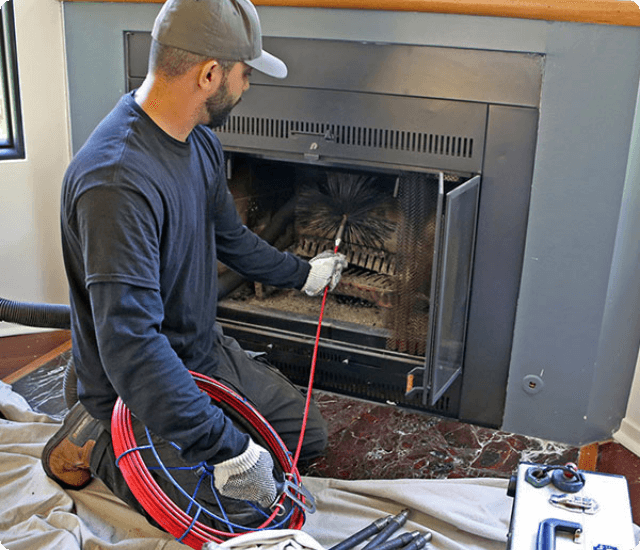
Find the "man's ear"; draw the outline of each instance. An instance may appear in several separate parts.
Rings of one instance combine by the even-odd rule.
[[[223,73],[222,68],[217,60],[211,59],[201,64],[200,69],[198,72],[198,86],[209,93],[215,90],[219,87]]]

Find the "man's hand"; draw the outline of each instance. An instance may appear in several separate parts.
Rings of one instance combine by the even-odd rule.
[[[332,291],[337,285],[340,279],[343,269],[347,267],[346,257],[342,254],[327,250],[316,256],[309,261],[311,268],[306,281],[301,290],[310,296],[316,296],[322,293],[325,287],[329,285],[329,291]]]
[[[236,457],[229,459],[214,466],[214,483],[215,487],[221,495],[230,498],[254,502],[267,509],[276,500],[277,492],[273,471],[274,464],[271,455],[267,450],[250,440],[248,447],[243,453]]]

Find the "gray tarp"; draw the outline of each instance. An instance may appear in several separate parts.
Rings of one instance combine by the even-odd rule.
[[[43,445],[59,426],[59,422],[45,415],[33,412],[25,400],[0,381],[0,411],[6,418],[0,420],[0,541],[9,550],[73,550],[77,549],[126,550],[170,550],[186,547],[151,525],[110,493],[100,481],[94,481],[82,491],[66,491],[47,478],[42,469],[40,458]],[[411,509],[411,517],[402,531],[429,530],[434,534],[429,548],[447,550],[505,550],[512,500],[506,494],[507,481],[501,479],[344,481],[332,479],[304,478],[304,484],[317,499],[318,512],[308,516],[303,530],[326,548],[354,533],[373,521],[388,514],[395,514],[405,508]]]

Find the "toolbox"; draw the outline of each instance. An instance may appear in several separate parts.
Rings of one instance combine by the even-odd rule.
[[[508,540],[507,550],[631,550],[636,547],[627,480],[623,476],[581,471],[575,465],[553,466],[522,462],[518,467],[517,474],[511,479],[508,494],[514,498]]]

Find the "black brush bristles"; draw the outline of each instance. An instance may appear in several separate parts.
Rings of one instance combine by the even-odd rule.
[[[346,223],[342,239],[346,243],[358,244],[374,248],[382,248],[384,242],[394,231],[396,224],[385,217],[385,210],[389,208],[390,198],[376,183],[375,177],[335,172],[328,172],[326,182],[308,187],[300,192],[296,209],[298,224],[313,234],[328,239],[334,239],[346,214]]]

